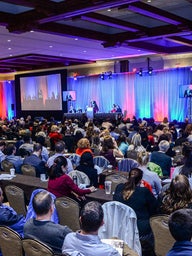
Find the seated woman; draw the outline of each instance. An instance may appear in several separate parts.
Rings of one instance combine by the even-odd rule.
[[[173,179],[176,175],[181,174],[185,175],[188,179],[191,187],[192,189],[192,144],[188,143],[190,142],[187,142],[183,143],[182,155],[184,156],[184,160],[183,158],[184,164],[180,166],[178,166],[176,167],[172,175]]]
[[[93,157],[93,156],[90,152],[86,152],[81,155],[80,164],[80,165],[76,167],[77,170],[83,172],[89,177],[90,181],[90,185],[96,187],[98,187],[98,180],[97,169],[94,168]]]
[[[154,172],[150,171],[147,167],[147,165],[149,161],[149,153],[147,152],[139,152],[138,155],[137,160],[139,164],[139,168],[143,171],[143,180],[147,181],[151,186],[152,187],[152,191],[155,197],[157,197],[160,192],[162,188],[161,181],[158,175]]]
[[[100,153],[100,155],[105,157],[110,163],[113,167],[114,168],[118,167],[117,166],[117,162],[115,157],[123,157],[123,155],[121,151],[119,149],[115,140],[110,136],[106,136],[103,138],[102,145],[102,149]]]
[[[123,134],[122,134],[118,137],[117,144],[118,146],[120,151],[121,151],[125,158],[127,156],[127,152],[129,144],[127,142],[126,136]]]
[[[189,182],[186,176],[184,175],[177,175],[176,177],[172,179],[169,189],[165,191],[165,192],[162,198],[160,208],[161,212],[166,214],[170,214],[175,211],[182,208],[191,208],[192,210],[192,190],[191,190]]]
[[[152,238],[152,233],[150,225],[149,220],[151,216],[157,213],[158,205],[157,201],[151,192],[145,187],[141,187],[140,185],[142,180],[143,174],[142,170],[138,168],[133,168],[129,173],[128,181],[124,184],[121,184],[117,185],[114,196],[113,195],[113,200],[115,200],[125,204],[132,208],[135,212],[137,216],[137,221],[139,233],[140,238],[141,242],[146,241],[148,241],[150,244],[153,239]]]
[[[48,191],[55,195],[56,197],[67,196],[72,198],[77,199],[74,195],[80,198],[86,194],[88,194],[94,191],[95,191],[95,187],[91,187],[87,189],[80,189],[67,174],[65,174],[67,166],[67,162],[66,158],[62,156],[57,156],[59,157],[55,158],[54,163],[49,170],[48,176],[49,175],[48,187]]]
[[[142,143],[141,135],[139,133],[135,133],[137,134],[134,134],[131,140],[131,143],[128,148],[128,152],[130,150],[135,150],[137,152],[144,152],[147,150],[142,146],[141,141]]]
[[[91,149],[89,140],[86,138],[82,138],[78,141],[77,145],[76,154],[80,155],[80,156],[85,152],[90,152],[92,155],[93,153]]]

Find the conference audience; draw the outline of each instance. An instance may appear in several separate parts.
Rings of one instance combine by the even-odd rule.
[[[166,255],[167,256],[191,256],[192,254],[192,241],[191,243],[192,237],[192,209],[181,209],[172,213],[170,217],[169,218],[169,223],[168,221],[169,227],[169,231],[170,229],[171,234],[176,241],[171,249]]]
[[[51,130],[49,134],[48,135],[49,139],[50,137],[51,150],[54,150],[55,148],[56,141],[57,143],[58,141],[63,139],[63,135],[61,134],[59,130],[60,130],[58,126],[54,124],[54,125],[51,126]]]
[[[119,149],[116,142],[112,137],[108,135],[109,136],[104,136],[102,142],[102,148],[100,152],[100,155],[105,157],[110,163],[113,167],[114,168],[118,167],[117,166],[117,162],[116,157],[124,158],[122,153]]]
[[[98,187],[98,179],[97,168],[96,170],[93,161],[93,156],[90,152],[86,152],[82,154],[80,160],[80,164],[75,168],[79,171],[83,172],[89,177],[90,181],[90,185],[96,187]]]
[[[9,227],[14,230],[21,236],[23,237],[23,230],[25,222],[25,217],[22,215],[16,213],[13,208],[7,205],[3,204],[4,196],[3,197],[3,192],[0,186],[0,225],[4,225]],[[1,256],[1,252],[0,254]]]
[[[192,144],[188,142],[184,142],[186,143],[183,143],[182,154],[184,157],[183,162],[184,160],[184,164],[180,166],[177,166],[174,171],[172,175],[173,179],[176,175],[181,174],[185,175],[188,179],[191,187],[192,189]]]
[[[99,228],[103,225],[103,221],[104,215],[103,210],[101,204],[95,201],[91,201],[86,204],[81,211],[79,221],[80,219],[81,231],[73,232],[67,235],[64,241],[62,249],[62,253],[66,253],[69,255],[96,256],[94,255],[103,256],[121,256],[112,246],[102,242],[98,236],[98,232]]]
[[[145,152],[146,150],[142,144],[141,145],[142,140],[141,135],[139,133],[135,133],[132,138],[131,141],[131,142],[128,148],[128,152],[130,150],[135,150],[137,152]]]
[[[16,149],[15,145],[11,143],[12,144],[8,144],[5,150],[5,156],[6,154],[5,160],[9,161],[10,162],[14,165],[15,169],[15,172],[19,174],[21,174],[21,166],[23,163],[23,159],[19,156],[16,155]]]
[[[66,157],[64,156],[65,150],[65,143],[62,141],[58,141],[55,145],[55,154],[54,154],[48,158],[47,163],[48,167],[51,168],[51,167],[54,163],[54,160],[59,156],[61,156]],[[73,171],[73,166],[71,161],[69,161],[71,160],[67,158],[67,173],[70,173],[68,172]]]
[[[41,174],[47,174],[47,167],[45,166],[45,162],[41,160],[42,147],[39,143],[35,143],[33,147],[33,153],[29,156],[25,157],[24,162],[23,160],[23,164],[26,164],[31,165],[35,167],[36,175],[36,177],[40,177]]]
[[[84,195],[92,192],[95,191],[95,187],[91,186],[90,188],[84,189],[80,189],[74,182],[66,173],[67,166],[67,162],[66,158],[62,156],[58,156],[54,161],[54,163],[49,170],[48,174],[49,176],[48,187],[48,191],[54,194],[56,197],[67,196],[79,201],[81,201],[82,200]]]
[[[147,167],[147,165],[149,161],[149,153],[147,152],[139,152],[138,155],[137,160],[139,164],[139,168],[143,171],[143,180],[147,181],[151,186],[152,187],[152,191],[155,197],[157,198],[159,193],[160,193],[162,188],[161,181],[161,180],[157,174],[157,173],[150,171]]]
[[[161,212],[167,214],[169,214],[179,209],[186,208],[191,208],[192,210],[192,190],[191,190],[189,182],[186,176],[180,174],[171,180],[170,187],[166,190],[162,196],[160,207]]]
[[[6,146],[6,143],[4,141],[0,141],[0,164],[4,159],[5,161],[6,154],[5,156],[4,152]]]
[[[76,155],[77,153],[80,157],[83,153],[88,152],[92,154],[94,153],[92,152],[89,140],[86,138],[81,138],[77,143]]]
[[[152,232],[149,221],[150,217],[158,212],[158,203],[156,199],[152,193],[147,188],[142,185],[143,171],[138,168],[134,168],[129,172],[128,181],[124,184],[120,184],[116,186],[115,192],[113,196],[113,200],[115,200],[125,204],[132,208],[135,212],[137,216],[137,222],[139,233],[141,243],[143,248],[147,247],[145,246],[153,247],[153,237]]]
[[[119,149],[122,153],[125,158],[127,156],[127,152],[129,145],[127,141],[127,139],[125,135],[123,134],[122,134],[118,137],[117,144]]]
[[[172,165],[172,161],[171,157],[165,154],[169,148],[170,146],[169,142],[165,140],[161,140],[159,144],[159,151],[153,151],[151,154],[150,158],[150,162],[152,162],[160,166],[162,170],[163,174],[163,176],[170,176],[170,169]]]
[[[51,221],[51,217],[54,210],[54,203],[52,198],[49,192],[45,191],[41,191],[35,195],[32,202],[33,206],[33,208],[36,214],[36,218],[32,218],[27,221],[24,226],[24,238],[34,238],[39,240],[51,247],[55,253],[61,253],[62,251],[62,247],[63,241],[68,233],[72,232],[73,231],[66,226],[63,226],[55,223]]]

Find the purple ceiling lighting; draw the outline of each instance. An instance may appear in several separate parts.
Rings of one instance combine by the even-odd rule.
[[[150,16],[152,18],[160,20],[174,25],[178,25],[182,23],[178,21],[177,21],[161,15],[157,13],[155,13],[149,10],[145,10],[135,6],[131,5],[129,5],[128,9],[135,12],[139,13],[146,16]]]

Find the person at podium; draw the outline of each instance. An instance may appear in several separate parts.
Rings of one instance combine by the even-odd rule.
[[[97,104],[95,100],[92,100],[90,106],[91,104],[92,109],[93,107],[93,112],[94,114],[100,111],[99,110],[99,109]]]

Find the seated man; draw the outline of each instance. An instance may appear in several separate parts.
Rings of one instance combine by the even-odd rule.
[[[67,235],[64,241],[62,249],[62,253],[67,253],[70,255],[93,256],[97,255],[102,256],[119,256],[120,254],[110,245],[101,242],[100,238],[98,236],[98,232],[99,228],[103,225],[103,216],[104,218],[103,210],[101,204],[95,201],[87,203],[84,207],[81,212],[80,218],[81,230],[77,232],[73,232]]]
[[[159,151],[154,151],[152,152],[150,157],[150,161],[160,166],[162,170],[163,174],[163,176],[170,176],[170,169],[172,165],[172,161],[171,157],[165,154],[169,148],[170,146],[169,142],[165,140],[162,140],[159,144]]]
[[[55,154],[50,157],[49,158],[47,162],[47,164],[49,168],[54,164],[54,160],[59,156],[63,156],[65,157],[64,153],[65,149],[65,145],[64,141],[58,141],[55,145]],[[66,158],[67,160],[67,173],[70,173],[68,172],[73,171],[73,167],[71,162],[70,159]]]
[[[3,192],[1,188],[0,189],[0,225],[4,225],[9,227],[16,231],[17,232],[22,236],[23,236],[23,229],[25,222],[25,217],[22,215],[18,214],[10,207],[2,203],[4,198],[3,196]]]
[[[47,170],[46,165],[45,167],[45,162],[41,160],[42,145],[38,143],[35,143],[33,149],[33,153],[29,156],[28,156],[24,159],[23,164],[28,164],[34,166],[36,171],[36,176],[39,177],[40,177],[40,174],[46,174]]]
[[[172,213],[169,219],[169,228],[172,235],[176,241],[173,246],[171,250],[168,252],[166,256],[191,256],[192,254],[192,241],[191,243],[192,235],[192,209],[181,209]]]
[[[41,191],[35,195],[32,202],[34,211],[35,211],[36,217],[36,218],[29,219],[26,223],[24,227],[24,237],[27,238],[34,238],[39,240],[46,244],[53,249],[55,253],[61,253],[62,245],[66,235],[72,231],[66,226],[63,226],[55,223],[51,221],[51,217],[54,210],[54,205],[53,200],[49,192],[47,191]]]
[[[11,143],[12,144],[10,144],[6,147],[5,152],[6,155],[5,160],[9,161],[10,162],[14,165],[16,173],[21,173],[21,166],[23,163],[23,159],[19,156],[14,155],[16,154],[16,149],[15,145]]]

